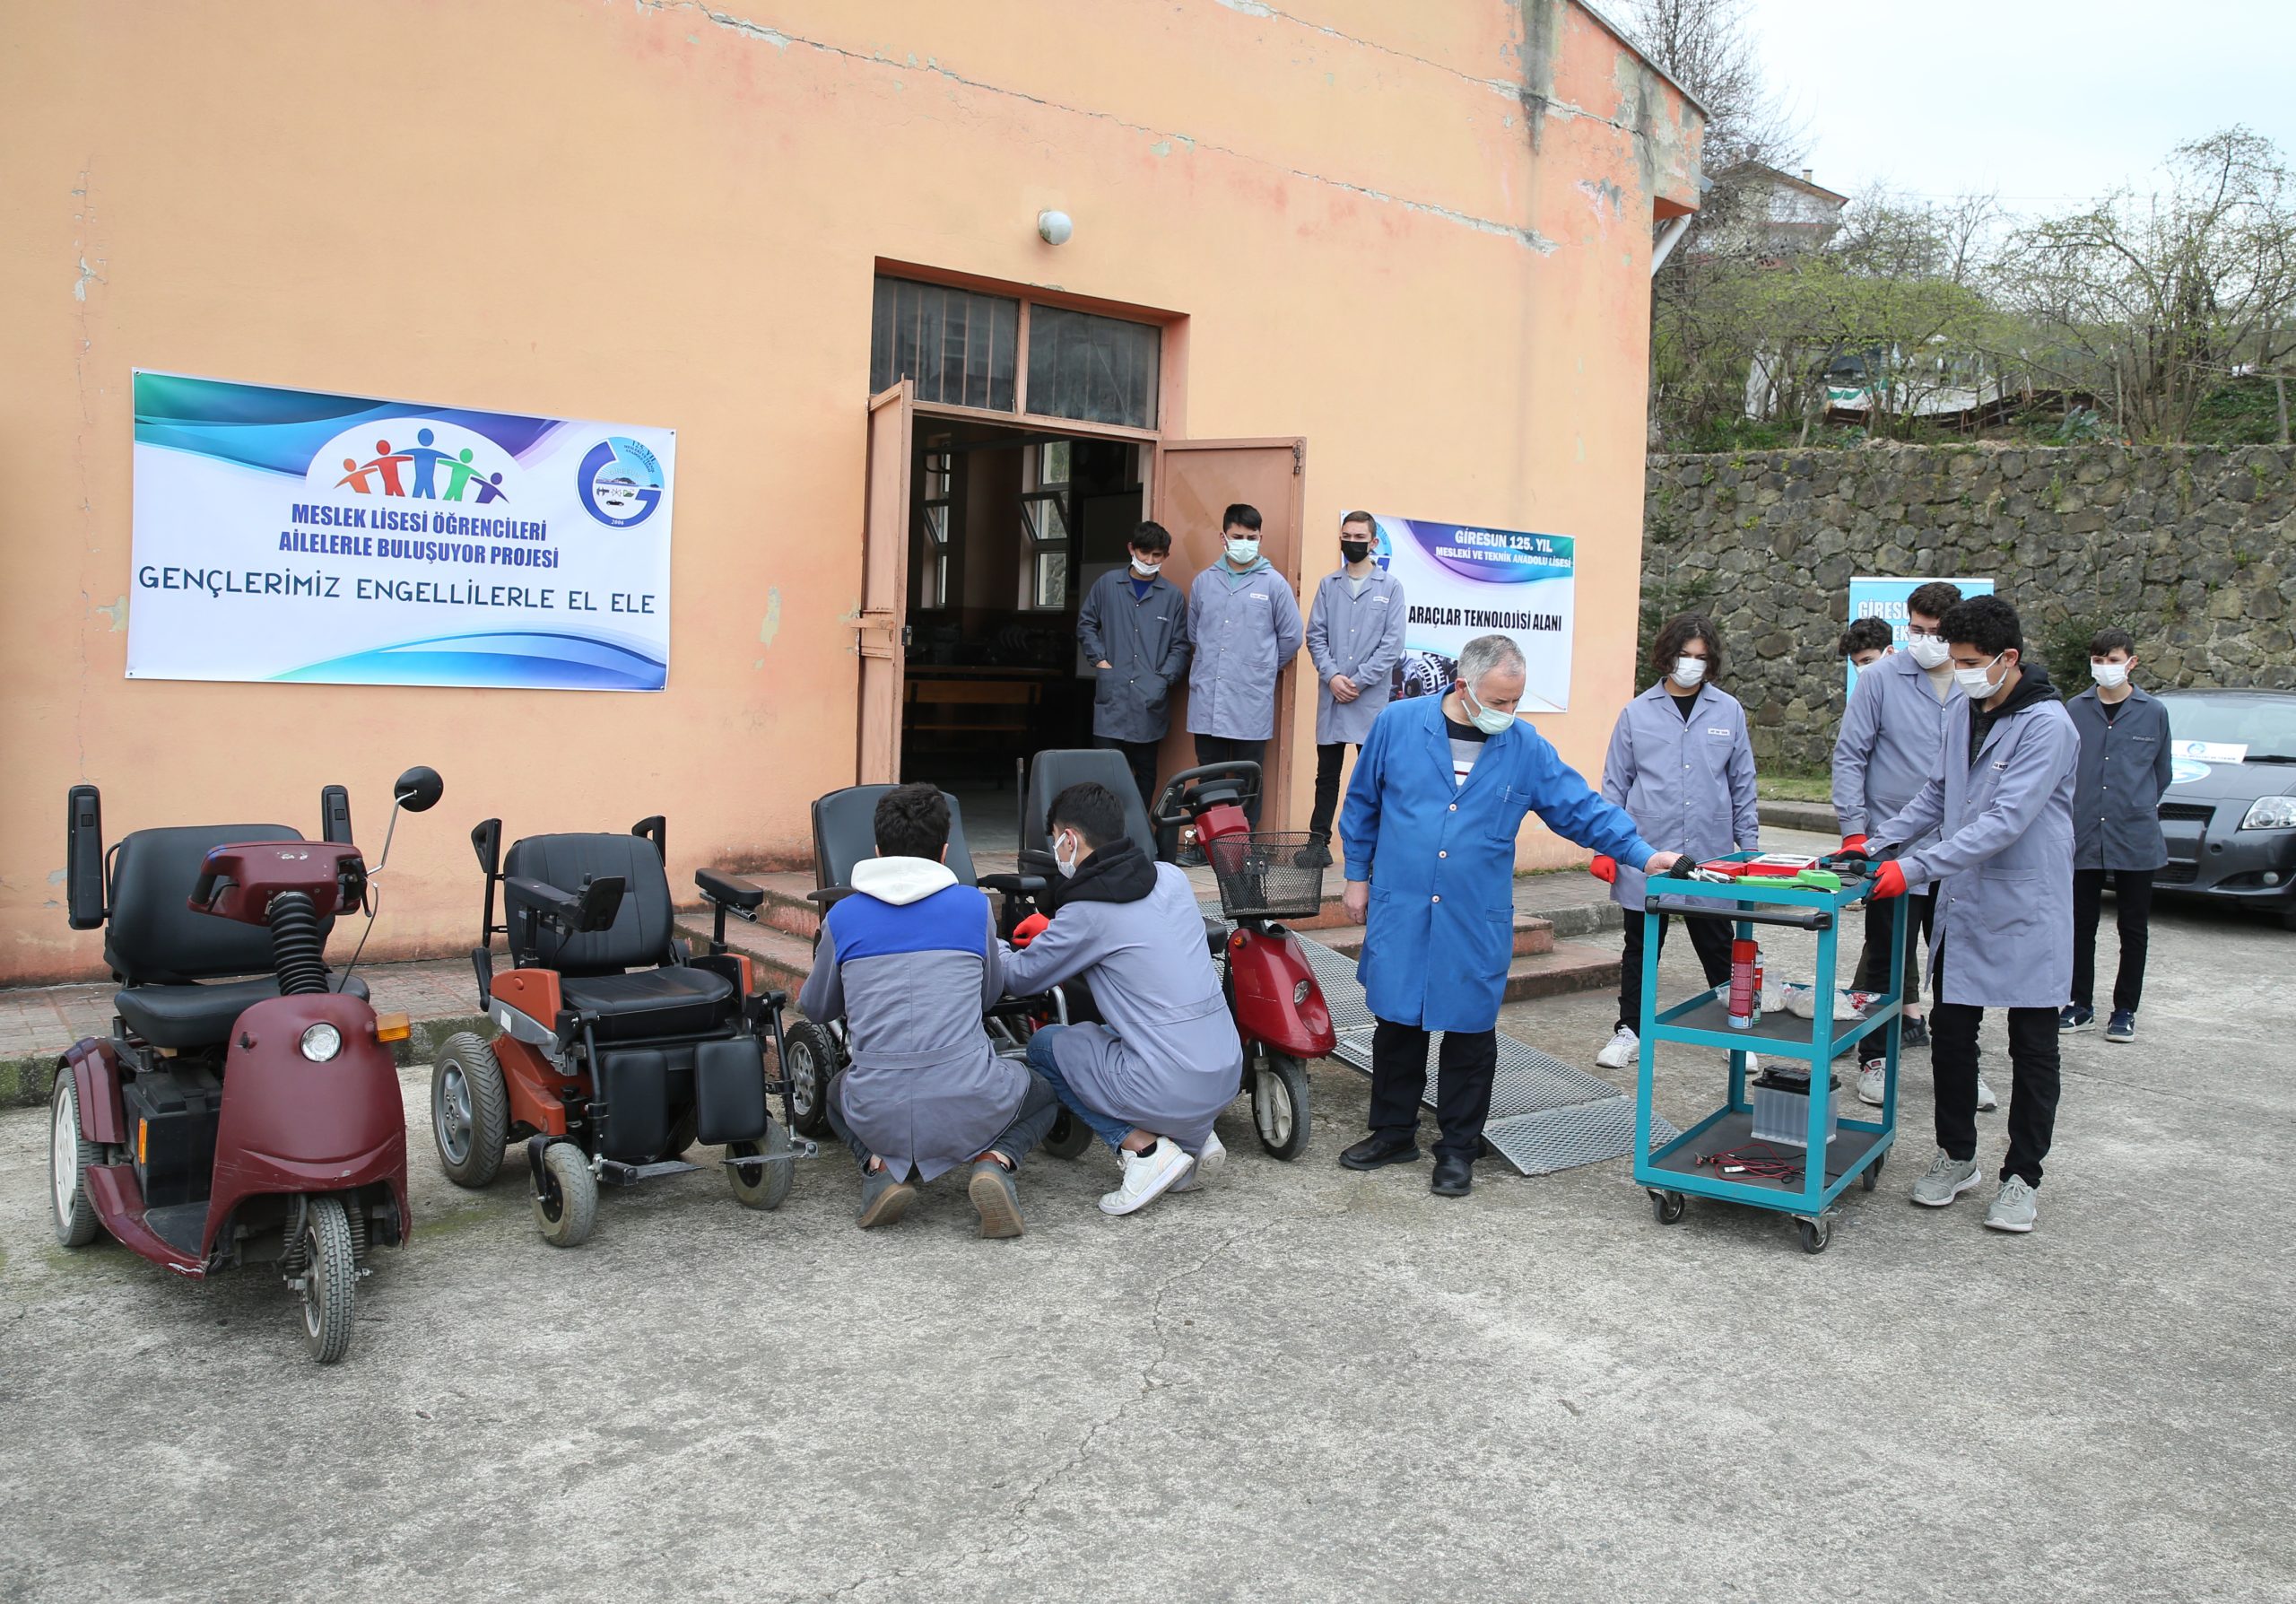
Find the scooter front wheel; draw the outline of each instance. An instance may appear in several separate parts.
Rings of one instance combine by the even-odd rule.
[[[1291,1161],[1305,1151],[1311,1133],[1308,1073],[1298,1059],[1265,1051],[1256,1065],[1251,1085],[1251,1103],[1256,1132],[1264,1149],[1277,1159]]]
[[[303,1266],[300,1293],[307,1347],[312,1358],[319,1364],[335,1364],[348,1352],[352,1337],[354,1295],[358,1276],[352,1230],[342,1199],[330,1196],[307,1199],[300,1245]]]

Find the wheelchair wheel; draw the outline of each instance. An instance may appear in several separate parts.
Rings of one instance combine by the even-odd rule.
[[[1068,1109],[1064,1106],[1042,1145],[1043,1151],[1050,1156],[1065,1160],[1073,1160],[1081,1156],[1090,1146],[1092,1138],[1091,1129]]]
[[[1273,1156],[1287,1161],[1298,1157],[1307,1147],[1310,1132],[1309,1085],[1305,1067],[1296,1059],[1271,1052],[1260,1059],[1251,1082],[1251,1103],[1255,1129],[1263,1148]]]
[[[783,1033],[781,1077],[785,1084],[785,1105],[789,1127],[799,1134],[816,1139],[831,1135],[827,1117],[827,1088],[839,1066],[837,1046],[827,1031],[811,1022],[802,1020],[787,1025]]]
[[[533,1200],[537,1224],[544,1239],[555,1247],[572,1248],[585,1242],[594,1228],[598,1199],[597,1182],[583,1148],[572,1142],[560,1141],[548,1146],[544,1155],[544,1192]]]
[[[486,1188],[498,1175],[509,1138],[509,1120],[507,1091],[501,1068],[490,1045],[473,1033],[456,1033],[440,1046],[434,1064],[430,1100],[434,1140],[444,1173],[457,1185],[474,1190]]]
[[[674,1122],[659,1157],[663,1160],[679,1159],[694,1143],[698,1126],[698,1111],[690,1110]]]
[[[734,1197],[746,1207],[761,1211],[777,1210],[788,1196],[794,1181],[795,1161],[786,1158],[781,1161],[753,1165],[727,1164],[726,1171]],[[787,1155],[791,1152],[787,1131],[770,1120],[761,1142],[738,1142],[726,1145],[727,1157],[739,1157],[758,1154]]]

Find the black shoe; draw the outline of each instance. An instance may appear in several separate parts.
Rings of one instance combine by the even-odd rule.
[[[1431,1179],[1431,1190],[1433,1195],[1443,1197],[1465,1197],[1471,1191],[1473,1181],[1473,1160],[1455,1155],[1438,1155]]]
[[[1901,1048],[1927,1047],[1930,1042],[1930,1036],[1926,1016],[1903,1020],[1901,1034]]]
[[[1358,1171],[1368,1171],[1399,1163],[1415,1162],[1421,1155],[1413,1137],[1396,1138],[1375,1133],[1344,1150],[1339,1157],[1343,1166]]]
[[[1206,860],[1200,848],[1192,845],[1181,850],[1174,860],[1176,866],[1184,868],[1205,867]]]
[[[1326,868],[1331,866],[1334,860],[1326,838],[1313,838],[1294,855],[1293,863],[1295,867],[1307,869]]]

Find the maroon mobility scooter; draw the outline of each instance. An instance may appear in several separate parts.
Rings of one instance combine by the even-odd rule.
[[[335,915],[362,909],[373,919],[370,872],[352,840],[347,792],[337,785],[322,790],[322,840],[273,824],[135,830],[105,853],[98,789],[83,784],[68,793],[67,878],[71,927],[105,931],[105,960],[121,984],[110,1037],[82,1040],[61,1060],[51,1098],[51,1199],[56,1236],[68,1249],[88,1245],[102,1229],[140,1256],[194,1280],[237,1264],[272,1264],[300,1297],[308,1350],[321,1364],[340,1360],[352,1341],[353,1291],[373,1247],[404,1245],[410,1233],[404,1107],[391,1044],[410,1033],[405,1015],[376,1015],[361,981],[329,971],[323,954]],[[394,813],[430,808],[443,790],[435,771],[415,767],[396,780]]]

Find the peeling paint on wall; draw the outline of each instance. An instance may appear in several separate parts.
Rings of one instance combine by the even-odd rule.
[[[124,593],[114,603],[107,605],[91,605],[91,613],[108,619],[109,623],[109,632],[120,632],[126,626],[127,606],[127,597]]]
[[[1242,15],[1263,19],[1271,18],[1276,14],[1274,8],[1257,0],[1218,0],[1218,4]]]
[[[758,634],[760,643],[768,648],[771,647],[779,631],[782,610],[782,593],[778,586],[770,586],[768,595],[768,605]]]
[[[635,0],[640,11],[665,10],[693,10],[714,25],[744,37],[756,39],[785,51],[793,41],[792,38],[778,30],[716,10],[698,0]]]

